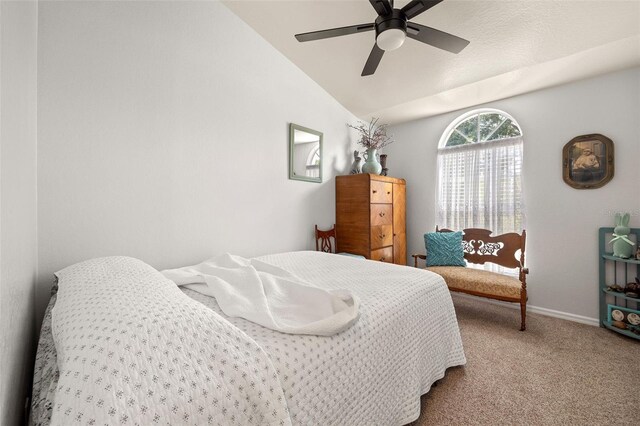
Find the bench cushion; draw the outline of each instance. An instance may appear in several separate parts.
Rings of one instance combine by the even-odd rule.
[[[436,266],[426,268],[426,269],[442,276],[448,286],[451,290],[468,291],[484,294],[488,296],[496,296],[520,299],[521,282],[516,278],[488,271],[463,267],[449,266]]]

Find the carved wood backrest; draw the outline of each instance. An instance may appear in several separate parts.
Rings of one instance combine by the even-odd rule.
[[[316,251],[320,251],[330,253],[334,253],[335,249],[336,235],[335,225],[331,229],[324,231],[318,229],[317,224],[315,226]],[[332,243],[331,238],[334,238]]]
[[[476,264],[484,264],[488,262],[494,263],[507,268],[517,268],[521,269],[524,267],[525,253],[526,231],[523,230],[522,235],[515,233],[509,233],[493,236],[491,236],[492,231],[478,228],[469,228],[463,230],[463,243],[464,257],[468,262]],[[439,230],[436,226],[436,232],[453,232],[452,230],[444,228]],[[519,249],[520,253],[519,259],[515,256]]]

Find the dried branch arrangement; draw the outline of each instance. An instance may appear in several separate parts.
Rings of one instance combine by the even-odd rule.
[[[393,137],[387,134],[388,124],[377,125],[379,118],[373,117],[368,124],[359,120],[357,125],[346,124],[351,128],[355,129],[359,133],[360,137],[359,144],[368,149],[372,148],[375,149],[380,149],[394,142]]]

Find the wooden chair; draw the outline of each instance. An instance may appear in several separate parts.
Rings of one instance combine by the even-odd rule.
[[[319,230],[317,224],[315,227],[316,251],[320,251],[328,253],[335,253],[336,238],[336,234],[335,225],[330,229],[325,231]],[[333,243],[331,240],[333,237]]]
[[[442,276],[450,290],[502,301],[519,303],[521,312],[521,332],[526,329],[527,286],[526,279],[529,269],[525,267],[525,254],[526,230],[521,233],[509,233],[493,236],[491,230],[475,228],[463,229],[463,242],[464,258],[470,263],[478,264],[493,263],[508,268],[518,269],[518,278],[492,272],[476,269],[460,267],[440,266],[428,267],[427,269]],[[426,259],[426,255],[414,254],[414,266],[418,268],[418,259]],[[436,232],[453,232],[448,229],[440,229],[436,228]],[[515,257],[519,250],[519,258]]]

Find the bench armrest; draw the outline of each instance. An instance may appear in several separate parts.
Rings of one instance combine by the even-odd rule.
[[[426,260],[426,255],[418,254],[412,254],[412,256],[414,259],[414,267],[418,268],[418,259],[421,259]]]

